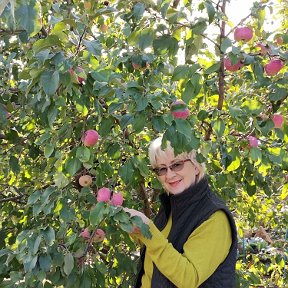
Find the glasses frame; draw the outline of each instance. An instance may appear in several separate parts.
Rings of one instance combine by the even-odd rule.
[[[185,162],[190,161],[192,164],[192,160],[190,159],[183,159],[185,160],[180,160],[175,162],[172,164],[168,166],[166,166],[154,168],[151,170],[158,176],[165,176],[167,174],[168,170],[169,169],[174,172],[178,172],[182,170],[184,167]],[[159,172],[162,171],[164,172]]]

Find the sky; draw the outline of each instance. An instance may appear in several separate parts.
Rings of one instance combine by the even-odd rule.
[[[226,10],[226,12],[229,18],[234,25],[236,25],[244,18],[250,13],[250,10],[254,2],[261,2],[263,1],[243,0],[230,0],[230,3],[227,3]],[[273,19],[277,17],[275,12],[274,15],[270,15],[270,11],[266,8],[266,15],[267,19],[264,25],[264,28],[266,32],[272,32],[276,30],[280,25],[280,24],[279,20]],[[273,1],[268,1],[274,3],[277,7],[277,0],[271,0]]]

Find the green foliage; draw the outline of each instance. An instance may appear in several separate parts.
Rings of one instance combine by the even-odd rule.
[[[254,38],[247,43],[237,42],[233,39],[233,28],[219,6],[212,1],[158,1],[157,5],[152,1],[16,1],[0,2],[0,145],[0,287],[131,287],[136,273],[139,248],[128,235],[136,224],[146,237],[150,237],[149,228],[136,217],[131,218],[121,208],[97,201],[97,191],[102,187],[108,187],[114,192],[123,192],[125,206],[142,210],[151,218],[158,207],[157,197],[161,189],[159,184],[149,169],[147,151],[150,140],[161,134],[170,141],[176,153],[192,149],[197,150],[197,160],[205,163],[212,188],[225,199],[235,216],[239,232],[239,260],[237,264],[239,286],[260,285],[267,287],[284,287],[287,282],[287,208],[288,186],[287,53],[287,22],[283,21],[278,31],[266,32],[263,26],[273,10],[280,19],[287,19],[287,2],[279,1],[278,7],[269,1],[256,1],[251,8],[251,15],[243,21],[254,30]],[[169,107],[177,99],[183,99],[190,111],[190,115],[186,120],[173,118]],[[100,135],[100,141],[93,147],[84,147],[80,138],[87,129],[96,129]],[[263,67],[272,58],[280,58],[285,65],[276,76],[267,76]],[[104,242],[94,242],[79,235],[87,227],[92,235],[98,227],[105,231]],[[240,58],[245,67],[233,72],[224,70],[224,57],[229,57],[234,65]],[[271,235],[272,243],[255,236],[261,225]],[[87,174],[93,177],[91,187],[80,187],[79,177]],[[285,117],[282,128],[275,128],[272,119],[276,113]],[[250,147],[248,137],[253,135],[261,141],[258,147]],[[262,55],[256,45],[260,42],[265,43],[268,52]],[[223,22],[226,26],[226,35],[220,35],[219,26]],[[274,37],[281,35],[283,44],[275,43]],[[218,29],[214,36],[207,33],[211,27]]]

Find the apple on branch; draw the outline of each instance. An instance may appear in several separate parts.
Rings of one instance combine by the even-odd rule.
[[[118,193],[113,193],[111,201],[111,205],[116,206],[120,206],[122,205],[124,200],[123,197],[122,193],[120,192]]]
[[[97,131],[92,129],[88,130],[83,134],[81,139],[83,143],[85,146],[90,147],[96,145],[96,143],[97,143],[99,139],[99,135]]]
[[[247,42],[251,40],[253,36],[253,30],[251,28],[247,27],[239,27],[235,29],[234,34],[234,38],[236,41],[240,41]]]
[[[264,69],[267,75],[269,76],[273,76],[277,74],[278,74],[278,73],[282,68],[284,66],[283,62],[279,59],[273,59],[269,61],[269,63],[264,66]]]
[[[276,128],[282,128],[284,121],[284,119],[282,115],[278,114],[274,114],[272,117],[272,121],[273,121],[275,129]]]
[[[108,202],[110,201],[111,193],[110,189],[105,187],[103,187],[99,189],[97,193],[97,201],[100,202]]]
[[[183,100],[179,99],[177,100],[171,104],[170,111],[174,118],[179,119],[185,119],[190,115],[190,111],[187,106],[185,102]]]
[[[231,72],[232,72],[236,71],[240,69],[245,65],[240,61],[242,60],[238,60],[235,64],[232,64],[232,62],[229,58],[225,58],[224,61],[224,65],[225,69]]]
[[[91,185],[92,183],[92,177],[89,175],[82,175],[79,179],[79,184],[83,187],[87,187]]]
[[[98,228],[94,233],[92,240],[94,242],[102,242],[105,238],[105,233],[102,229]]]
[[[253,136],[250,135],[249,137],[248,135],[249,145],[252,149],[252,147],[257,147],[259,146],[259,142],[257,138]]]

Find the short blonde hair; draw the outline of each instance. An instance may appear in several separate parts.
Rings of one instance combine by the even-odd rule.
[[[149,158],[152,168],[156,168],[157,166],[157,158],[163,158],[167,157],[167,153],[173,153],[174,156],[174,150],[169,141],[167,141],[167,145],[163,151],[161,146],[162,142],[162,136],[161,136],[150,142],[149,151]],[[196,159],[196,151],[194,150],[189,151],[191,152],[181,152],[183,153],[177,155],[177,159],[183,160],[188,159],[190,159],[193,164],[198,168],[199,172],[197,179],[197,182],[202,179],[205,175],[205,164],[203,163],[199,163]]]

